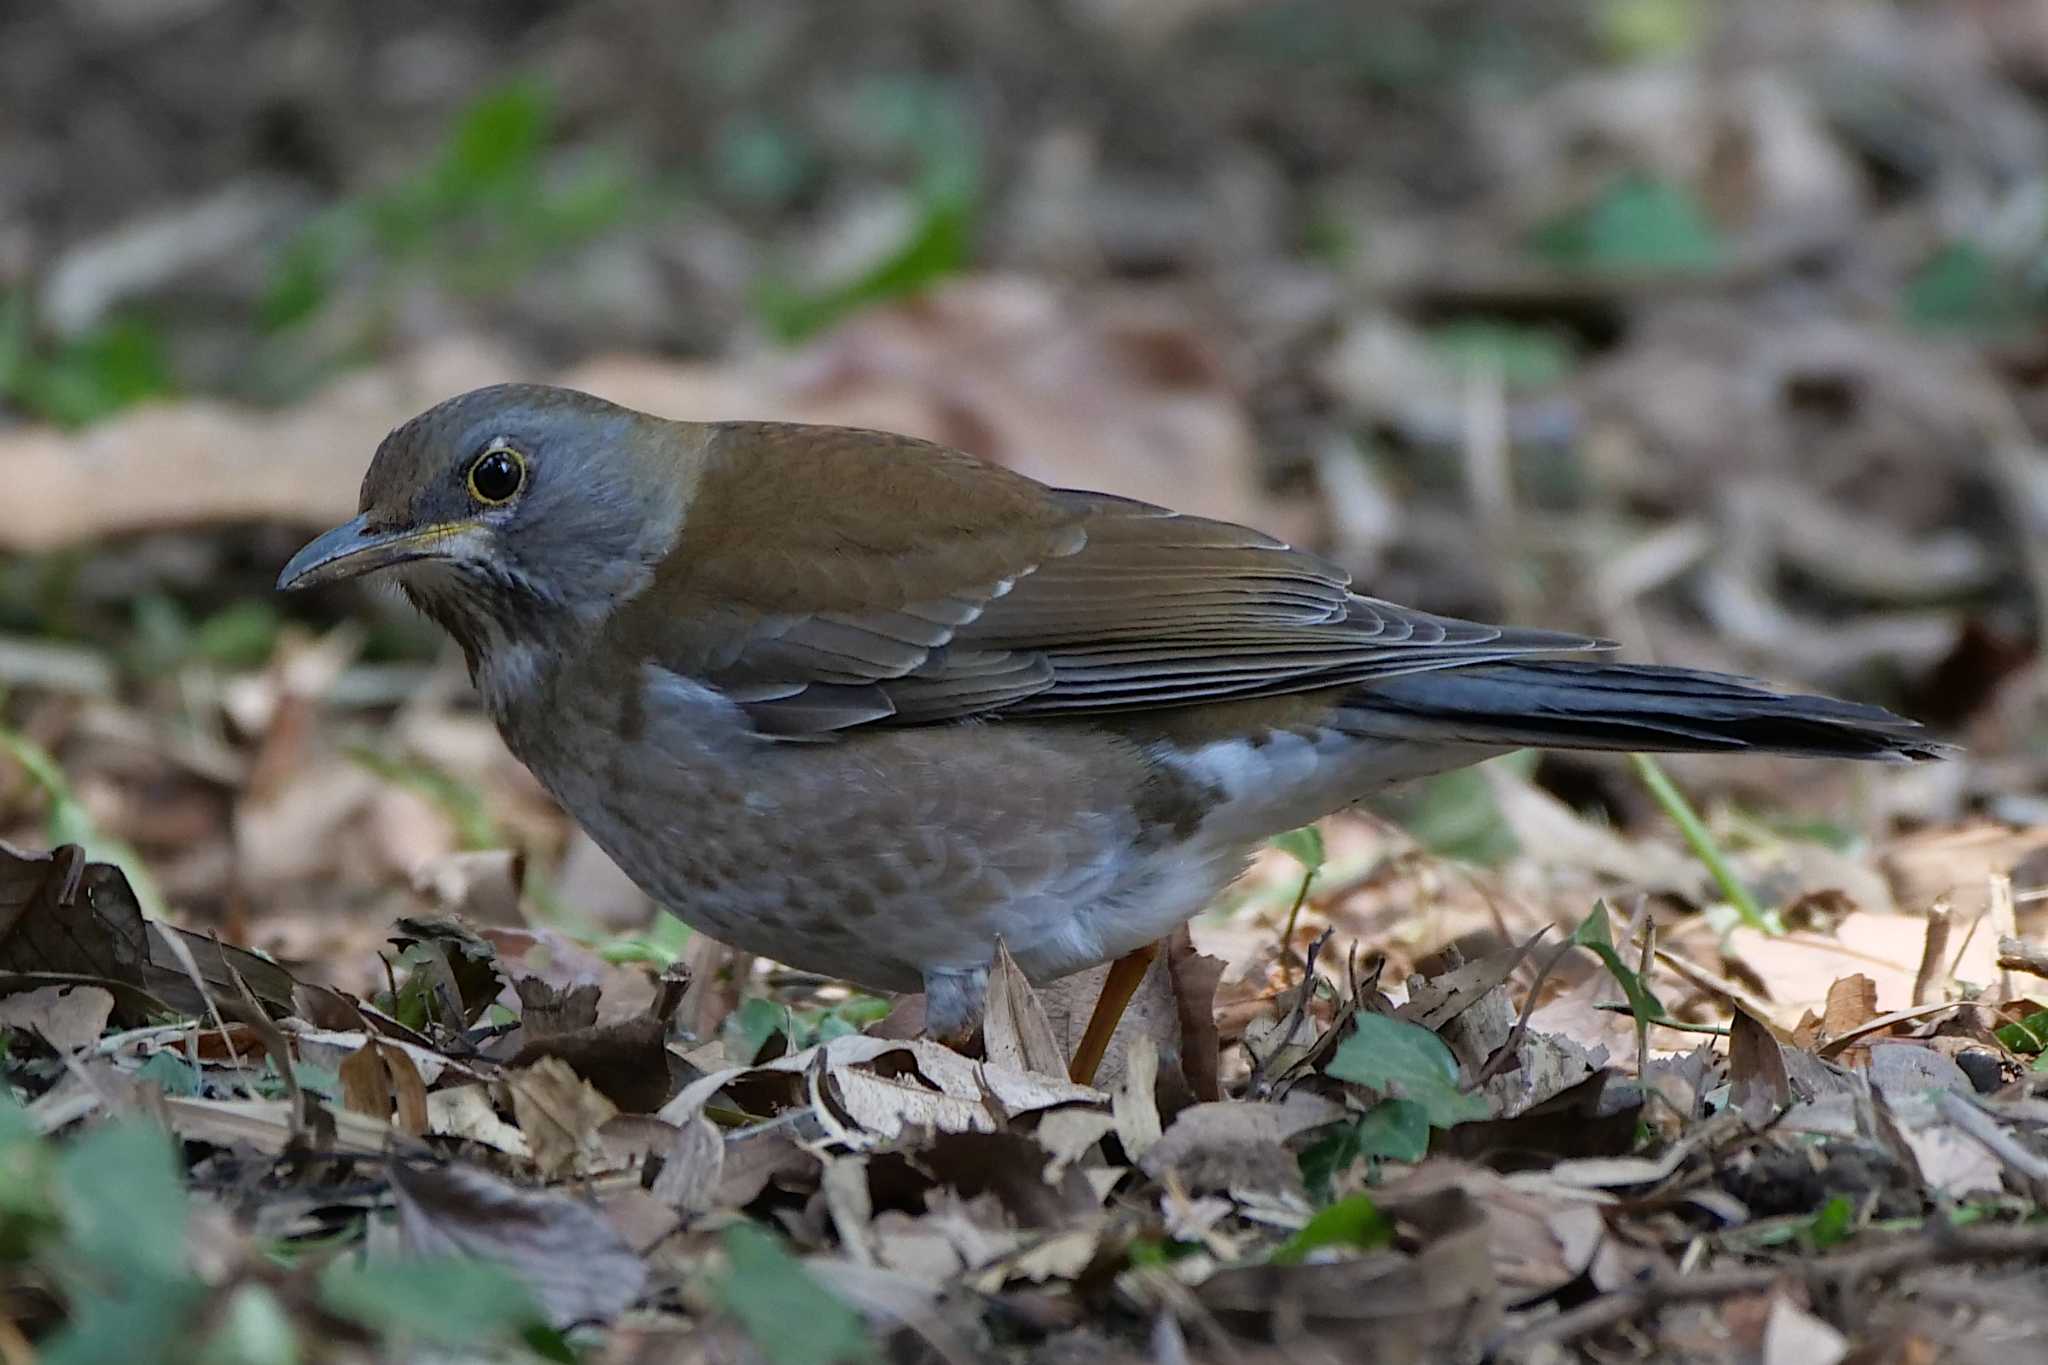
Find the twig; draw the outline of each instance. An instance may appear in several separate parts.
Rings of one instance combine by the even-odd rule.
[[[1997,966],[2001,969],[2019,971],[2048,979],[2048,949],[2020,937],[2007,935],[1999,938]]]
[[[1958,1228],[1940,1223],[1927,1235],[1863,1252],[1791,1262],[1775,1266],[1684,1274],[1657,1273],[1639,1285],[1617,1290],[1549,1320],[1517,1328],[1512,1342],[1499,1342],[1487,1358],[1497,1362],[1529,1359],[1544,1345],[1567,1342],[1670,1304],[1705,1301],[1765,1291],[1783,1280],[1804,1279],[1810,1287],[1839,1291],[1865,1279],[1911,1268],[2048,1255],[2048,1224]]]
[[[1947,898],[1941,898],[1928,910],[1922,955],[1914,980],[1910,1003],[1917,1006],[1926,1002],[1940,975],[1953,921],[1952,911]]]
[[[1316,982],[1315,969],[1318,956],[1335,931],[1327,927],[1308,947],[1304,973],[1295,1002],[1271,1052],[1263,1059],[1254,1054],[1254,1061],[1247,1083],[1247,1094],[1260,1094],[1265,1080],[1264,1070],[1294,1035],[1305,1015]]]
[[[1518,1056],[1532,1016],[1538,1004],[1542,987],[1557,966],[1577,945],[1567,940],[1558,945],[1539,970],[1526,995],[1522,1009],[1507,1039],[1488,1057],[1470,1083],[1460,1088],[1468,1094],[1480,1090],[1495,1076],[1505,1071],[1509,1063]],[[1524,950],[1549,930],[1546,926],[1524,946]]]
[[[2011,876],[1994,872],[1988,878],[1988,896],[1987,915],[2001,942],[2008,937],[2019,937]],[[2014,996],[2011,972],[2002,970],[1998,985],[2000,998],[2008,1000]]]
[[[1937,1107],[1944,1119],[1982,1146],[2025,1181],[2038,1204],[2048,1192],[2048,1162],[2025,1147],[1990,1115],[1962,1095],[1952,1091],[1942,1091],[1937,1098]]]

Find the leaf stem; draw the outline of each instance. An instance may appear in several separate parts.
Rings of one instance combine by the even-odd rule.
[[[1653,798],[1677,827],[1690,848],[1706,867],[1724,896],[1746,924],[1769,935],[1780,932],[1774,917],[1768,914],[1736,874],[1719,845],[1687,800],[1651,756],[1637,753],[1629,755],[1638,775]]]

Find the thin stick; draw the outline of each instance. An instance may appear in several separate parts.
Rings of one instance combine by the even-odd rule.
[[[1928,910],[1922,957],[1913,984],[1910,1003],[1917,1006],[1925,1003],[1939,982],[1953,920],[1950,904],[1946,898],[1941,898]]]
[[[1668,1304],[1701,1301],[1761,1292],[1783,1281],[1803,1279],[1811,1286],[1843,1289],[1870,1278],[1917,1267],[2023,1258],[2037,1259],[2048,1252],[2048,1228],[2037,1225],[1953,1228],[1940,1226],[1926,1234],[1869,1251],[1762,1267],[1662,1275],[1613,1291],[1558,1316],[1517,1328],[1514,1341],[1499,1344],[1491,1359],[1504,1362],[1532,1359],[1545,1345],[1568,1342]]]
[[[1112,964],[1086,1028],[1070,1064],[1070,1079],[1081,1085],[1091,1085],[1123,1014],[1159,950],[1158,942],[1140,948],[1118,959]]]

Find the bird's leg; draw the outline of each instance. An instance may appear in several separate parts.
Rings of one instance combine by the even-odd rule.
[[[970,1052],[981,1025],[983,1004],[986,993],[987,969],[983,968],[969,971],[926,973],[924,980],[926,1012],[925,1035],[957,1051]]]
[[[1110,968],[1087,1026],[1070,1063],[1070,1080],[1084,1085],[1092,1083],[1125,1010],[1159,950],[1160,944],[1155,941],[1117,959]]]

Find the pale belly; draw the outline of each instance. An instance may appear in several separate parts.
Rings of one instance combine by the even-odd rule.
[[[934,976],[975,976],[986,968],[999,935],[1028,975],[1041,981],[1094,965],[1161,938],[1197,912],[1241,870],[1250,842],[1218,847],[1207,840],[1149,831],[1134,807],[1155,763],[1134,745],[1106,756],[1099,737],[1022,727],[883,731],[824,745],[776,744],[721,727],[727,718],[705,694],[669,684],[665,722],[630,738],[616,716],[555,716],[514,748],[578,823],[658,903],[713,938],[797,967],[883,990],[918,990]]]

